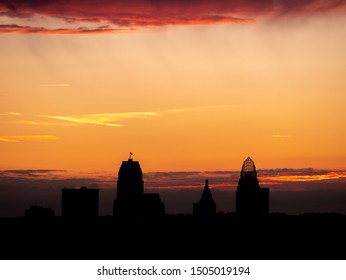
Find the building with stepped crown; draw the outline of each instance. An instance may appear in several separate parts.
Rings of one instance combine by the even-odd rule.
[[[259,182],[257,178],[257,173],[255,165],[252,159],[249,156],[244,162],[241,170],[240,177],[236,193],[236,212],[237,216],[242,217],[261,217],[265,216],[269,214],[269,188],[262,188],[259,186]]]
[[[208,221],[212,220],[215,216],[216,212],[216,204],[213,199],[212,196],[211,191],[208,184],[208,179],[207,181],[206,179],[204,188],[199,202],[193,204],[193,215],[197,218],[202,221]]]
[[[130,157],[127,161],[123,161],[118,173],[117,190],[117,197],[114,201],[113,208],[113,216],[119,221],[137,224],[160,220],[165,215],[165,207],[160,198],[159,194],[153,193],[144,193],[144,184],[142,176],[142,171],[139,162],[133,160],[131,152]]]

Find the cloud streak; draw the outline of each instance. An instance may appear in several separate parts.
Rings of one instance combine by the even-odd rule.
[[[119,123],[121,121],[127,119],[146,119],[154,117],[161,115],[156,112],[133,112],[111,113],[81,114],[83,115],[43,115],[35,116],[35,119],[25,119],[25,115],[18,113],[11,112],[7,113],[0,114],[0,116],[21,116],[22,119],[11,121],[11,123],[32,125],[39,126],[76,126],[86,124],[100,125],[114,127],[121,127],[124,125]],[[20,142],[17,140],[24,139],[55,139],[55,136],[35,135],[31,136],[0,136],[0,141],[9,142]],[[46,121],[48,117],[52,121]]]
[[[213,1],[207,0],[193,0],[189,1],[177,0],[164,1],[156,0],[149,1],[145,0],[128,1],[116,0],[92,0],[88,1],[80,0],[72,0],[67,2],[62,0],[51,1],[41,0],[30,1],[16,0],[1,0],[0,5],[0,15],[10,20],[4,24],[0,25],[0,33],[67,34],[78,34],[105,33],[136,30],[146,28],[181,25],[204,25],[222,23],[252,23],[259,18],[269,18],[302,16],[319,13],[330,12],[345,12],[346,0],[278,0],[270,1],[248,0],[240,1],[218,0]],[[31,19],[37,16],[63,20],[63,25],[53,29],[44,25],[44,21],[38,22],[38,26],[31,26],[20,24],[20,19]]]
[[[4,113],[1,113],[0,116],[22,116],[23,114],[16,112],[8,112]]]
[[[57,173],[66,172],[66,170],[58,170],[40,169],[26,169],[24,170],[6,170],[0,171],[0,175],[3,176],[15,176],[13,177],[20,176],[26,176],[33,177],[45,175],[51,175]]]
[[[57,138],[56,136],[52,135],[23,135],[21,136],[0,136],[0,141],[5,142],[11,142],[15,143],[17,142],[21,142],[24,140],[56,140]]]
[[[308,182],[328,180],[333,180],[346,178],[346,171],[329,171],[323,170],[307,169],[287,170],[283,169],[283,170],[264,171],[265,174],[261,178],[262,180],[270,183],[271,182]]]
[[[54,29],[43,27],[24,26],[16,24],[4,24],[0,25],[0,33],[10,33],[33,34],[82,34],[105,33],[112,33],[117,31],[119,32],[123,30],[121,29],[114,29],[106,27],[89,28],[85,27],[73,28],[58,28]]]
[[[115,122],[125,119],[138,118],[149,118],[154,116],[158,116],[158,113],[154,112],[127,112],[125,113],[108,113],[92,114],[72,116],[44,116],[53,119],[69,122],[83,124],[92,124],[109,126],[114,127],[120,127],[124,125]]]

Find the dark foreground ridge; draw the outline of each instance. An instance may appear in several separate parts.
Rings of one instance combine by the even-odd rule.
[[[227,213],[217,213],[213,221],[202,222],[191,215],[167,215],[160,223],[131,225],[114,221],[114,217],[101,217],[89,220],[65,220],[61,217],[41,219],[15,218],[10,219],[4,218],[0,220],[2,247],[0,251],[0,259],[88,259],[92,260],[113,259],[239,259],[346,259],[346,244],[345,240],[346,226],[346,216],[337,214],[307,214],[296,216],[292,216],[284,214],[270,214],[267,218],[252,220],[238,219],[235,214]]]

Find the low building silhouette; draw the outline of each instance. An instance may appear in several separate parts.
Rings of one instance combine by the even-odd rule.
[[[53,209],[51,208],[45,208],[41,206],[37,206],[35,205],[33,206],[32,206],[28,209],[25,210],[25,214],[26,218],[33,219],[51,219],[55,217],[55,213]]]
[[[261,217],[265,216],[269,214],[269,188],[262,188],[259,186],[259,182],[257,178],[257,172],[253,161],[249,156],[244,162],[242,168],[238,185],[236,193],[236,212],[237,216],[242,217]]]
[[[65,218],[82,218],[80,219],[94,218],[98,217],[99,209],[99,189],[87,189],[86,187],[82,187],[79,189],[62,189],[62,203],[61,216]]]
[[[199,220],[200,221],[210,221],[214,219],[215,218],[216,210],[216,204],[213,199],[212,196],[208,183],[208,180],[205,180],[205,184],[204,188],[202,192],[201,198],[199,202],[193,204],[193,216]]]
[[[144,184],[142,176],[142,171],[139,162],[133,160],[130,153],[130,157],[127,161],[123,161],[119,170],[117,185],[117,197],[114,201],[113,208],[113,215],[117,220],[125,222],[139,224],[149,222],[154,222],[160,220],[165,214],[165,207],[160,198],[159,194],[153,193],[144,193]]]

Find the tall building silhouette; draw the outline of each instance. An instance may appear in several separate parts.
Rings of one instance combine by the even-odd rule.
[[[82,187],[79,189],[62,189],[62,203],[61,216],[65,218],[78,218],[83,219],[94,218],[98,217],[99,207],[99,189],[87,189],[86,187]]]
[[[244,217],[258,217],[265,216],[269,214],[269,188],[262,188],[259,186],[259,182],[257,178],[257,172],[253,161],[249,156],[244,162],[241,170],[240,177],[236,193],[236,212],[237,216]]]
[[[160,198],[159,194],[153,193],[144,194],[144,184],[142,176],[142,171],[139,162],[134,161],[130,153],[130,157],[127,161],[123,161],[119,170],[117,185],[117,198],[114,202],[113,207],[113,216],[120,221],[139,224],[147,222],[156,221],[163,217],[165,213],[165,208]]]
[[[193,215],[197,218],[202,221],[208,221],[212,220],[215,216],[216,212],[216,204],[213,199],[212,196],[208,183],[208,180],[205,180],[205,186],[202,193],[201,198],[199,202],[193,204]]]

